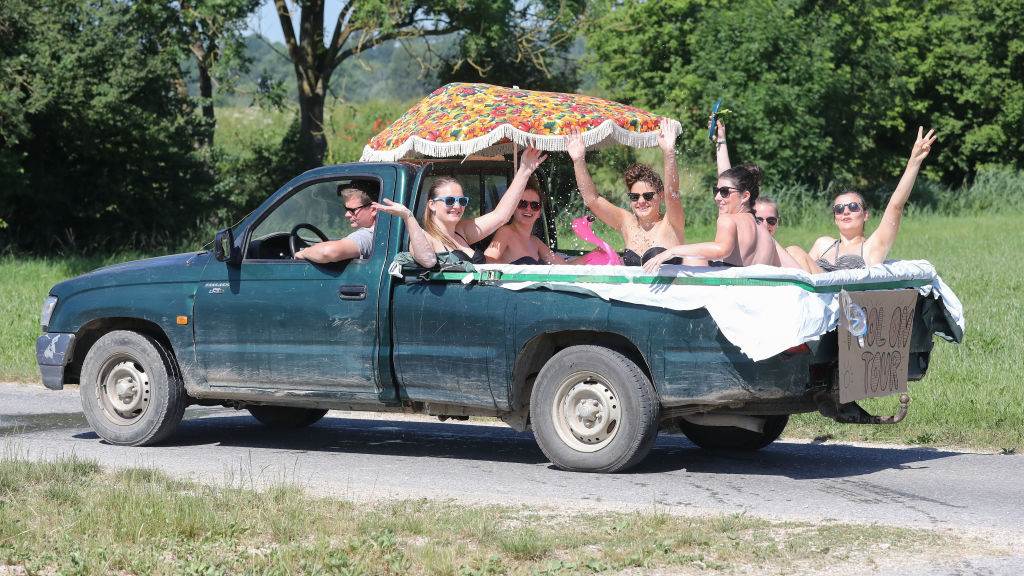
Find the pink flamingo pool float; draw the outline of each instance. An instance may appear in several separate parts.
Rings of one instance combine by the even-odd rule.
[[[593,216],[582,216],[572,220],[571,227],[576,236],[588,243],[597,247],[597,249],[584,255],[578,262],[581,264],[592,265],[621,265],[622,261],[620,256],[608,243],[597,236],[592,229]]]

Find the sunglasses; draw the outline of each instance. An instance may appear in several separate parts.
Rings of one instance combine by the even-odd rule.
[[[364,208],[370,205],[369,204],[365,204],[357,207],[351,208],[346,206],[345,211],[346,215],[353,214],[353,215],[363,208]]]
[[[469,198],[464,196],[443,196],[441,197],[437,197],[430,200],[432,202],[440,201],[444,203],[446,207],[452,207],[457,204],[462,207],[468,206]]]
[[[532,201],[520,200],[518,204],[518,209],[523,210],[528,207],[534,211],[539,211],[541,207],[541,203],[538,201]]]
[[[756,222],[759,224],[765,222],[769,225],[774,226],[779,223],[779,217],[755,217]]]
[[[738,193],[742,191],[738,188],[726,186],[720,187],[712,187],[712,191],[713,197],[719,195],[723,198],[728,198],[730,194],[734,191]]]
[[[631,202],[637,202],[641,197],[646,201],[651,201],[657,194],[656,192],[634,193],[628,191],[627,196]]]
[[[847,207],[851,213],[856,213],[861,211],[864,207],[858,202],[855,201],[844,204],[836,204],[832,206],[833,213],[836,215],[842,214]]]

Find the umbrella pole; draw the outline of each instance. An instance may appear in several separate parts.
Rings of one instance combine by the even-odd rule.
[[[518,147],[517,143],[513,139],[513,166],[514,170],[513,173],[517,173],[519,168],[518,161]]]

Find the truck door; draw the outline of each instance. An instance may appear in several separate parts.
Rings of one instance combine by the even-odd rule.
[[[380,402],[383,386],[377,381],[378,319],[378,291],[387,254],[389,216],[381,216],[374,227],[372,251],[368,258],[323,265],[293,258],[288,239],[294,233],[302,239],[300,246],[318,241],[309,228],[294,228],[301,224],[312,225],[334,241],[353,231],[345,215],[345,202],[339,191],[353,185],[378,192],[377,197],[392,197],[397,171],[393,166],[353,166],[358,172],[319,178],[298,184],[274,199],[241,233],[242,262],[234,265],[213,261],[207,268],[197,294],[194,311],[197,362],[209,386],[269,390],[309,390],[329,393],[333,398],[362,402]]]

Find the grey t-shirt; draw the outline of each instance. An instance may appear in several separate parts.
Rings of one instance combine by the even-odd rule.
[[[372,251],[372,246],[374,227],[368,228],[360,228],[349,234],[344,238],[352,241],[358,246],[361,259],[367,259]]]

